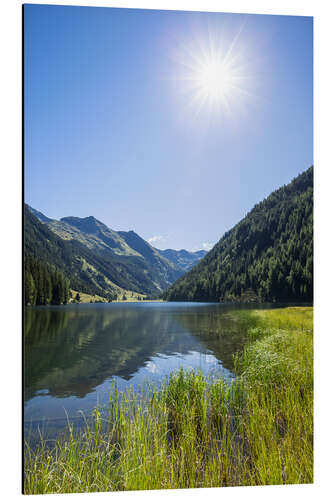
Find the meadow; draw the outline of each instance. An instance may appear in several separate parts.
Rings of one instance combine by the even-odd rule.
[[[140,394],[130,391],[120,394],[115,385],[111,392],[108,416],[103,415],[96,407],[92,419],[86,422],[85,430],[77,431],[69,421],[66,433],[51,443],[42,437],[39,446],[32,448],[25,443],[24,492],[28,494],[134,490],[249,485],[288,484],[311,483],[313,479],[313,309],[309,307],[297,307],[266,310],[236,311],[230,313],[234,321],[247,323],[248,342],[242,352],[234,357],[236,379],[230,384],[219,378],[205,378],[200,371],[176,371],[158,387],[150,387]]]

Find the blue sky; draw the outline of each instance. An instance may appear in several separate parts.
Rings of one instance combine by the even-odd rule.
[[[304,17],[222,14],[101,8],[26,5],[25,10],[25,184],[26,202],[50,217],[57,218],[72,215],[82,217],[93,215],[114,230],[134,230],[159,248],[193,249],[208,248],[245,215],[256,203],[313,164],[313,122],[312,99],[313,87],[312,18]],[[227,87],[223,100],[213,99],[204,87],[205,98],[198,98],[197,77],[208,52],[214,60],[223,57],[224,52],[232,55],[232,88]]]

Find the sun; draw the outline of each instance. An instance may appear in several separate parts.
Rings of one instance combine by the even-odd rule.
[[[231,48],[210,46],[210,50],[204,51],[198,54],[191,63],[186,77],[188,88],[191,94],[191,101],[198,111],[206,109],[210,111],[218,112],[231,113],[243,100],[248,90],[246,86],[247,82],[246,65],[241,61],[240,52],[235,51],[233,45]]]
[[[243,25],[233,36],[223,36],[222,32],[209,32],[204,36],[198,36],[188,43],[180,44],[176,56],[178,67],[178,73],[174,80],[181,94],[188,96],[188,102],[194,110],[195,115],[203,113],[210,115],[216,114],[233,115],[237,114],[246,108],[246,101],[249,97],[253,97],[251,86],[253,87],[253,70],[246,44],[240,41]]]
[[[228,65],[225,61],[214,58],[199,65],[198,71],[194,78],[197,84],[197,91],[203,98],[212,100],[213,101],[220,101],[226,99],[232,92],[237,79],[237,76],[230,65]]]

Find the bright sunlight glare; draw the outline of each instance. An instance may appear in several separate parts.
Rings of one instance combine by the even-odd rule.
[[[202,33],[187,44],[181,43],[175,57],[180,66],[175,81],[181,92],[189,97],[189,103],[194,110],[195,114],[203,113],[212,115],[218,113],[233,115],[239,111],[244,111],[247,98],[253,95],[250,88],[253,84],[253,70],[247,48],[247,44],[241,42],[240,37],[244,25],[232,36],[224,31],[215,32],[209,31],[204,36]]]
[[[231,68],[227,64],[222,61],[212,60],[201,66],[200,68],[197,77],[198,88],[199,92],[203,94],[205,98],[209,98],[216,100],[226,98],[231,91],[232,93],[233,81],[235,77]]]

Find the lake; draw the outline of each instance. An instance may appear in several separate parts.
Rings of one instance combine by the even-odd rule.
[[[139,303],[76,304],[27,308],[25,315],[24,423],[26,436],[33,436],[39,427],[53,436],[66,426],[67,419],[79,422],[83,414],[90,415],[95,406],[107,408],[111,388],[114,383],[121,392],[132,386],[135,391],[142,391],[147,383],[157,384],[175,369],[182,367],[186,369],[201,369],[205,375],[217,375],[229,380],[233,379],[233,354],[242,349],[246,340],[246,329],[242,323],[234,320],[231,312],[242,307],[240,306],[211,303],[179,303],[137,302]]]

